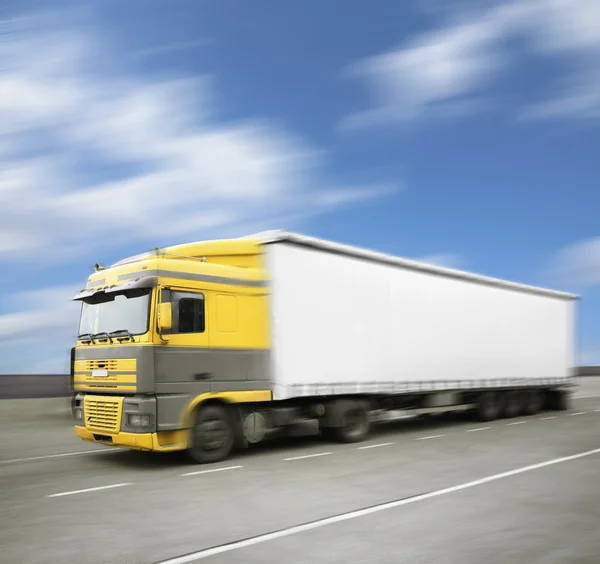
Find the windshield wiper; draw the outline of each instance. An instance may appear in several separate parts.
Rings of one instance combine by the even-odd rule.
[[[130,339],[131,341],[135,341],[134,337],[133,336],[128,329],[120,329],[118,330],[112,331],[109,335],[116,338],[120,342]]]
[[[95,344],[95,342],[92,334],[90,333],[86,333],[84,334],[80,334],[76,337],[80,340],[87,343],[91,343]]]
[[[103,342],[107,340],[112,344],[113,341],[109,333],[105,332],[100,332],[92,335],[92,337],[98,339],[99,342]],[[100,339],[98,338],[101,337],[103,336],[106,338]]]

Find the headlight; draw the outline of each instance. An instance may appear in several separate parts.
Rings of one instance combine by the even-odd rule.
[[[149,427],[151,420],[151,415],[128,414],[128,425],[132,427]]]
[[[75,419],[78,420],[82,420],[83,418],[83,412],[81,408],[74,408],[73,413]]]

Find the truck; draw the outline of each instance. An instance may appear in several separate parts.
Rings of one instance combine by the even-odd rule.
[[[420,414],[466,411],[482,421],[537,414],[542,409],[568,409],[570,394],[575,384],[575,295],[469,273],[284,231],[272,231],[234,239],[197,242],[161,248],[120,261],[109,267],[96,266],[85,287],[73,298],[82,304],[77,342],[71,357],[75,434],[83,440],[132,449],[161,452],[187,450],[196,463],[222,462],[235,451],[287,432],[308,421],[328,440],[351,443],[365,440],[376,423],[397,412]]]

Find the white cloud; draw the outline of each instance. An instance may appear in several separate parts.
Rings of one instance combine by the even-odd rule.
[[[525,106],[520,117],[527,119],[573,118],[583,120],[600,119],[600,72],[598,68],[598,60],[600,56],[600,3],[596,0],[544,0],[542,9],[538,11],[538,25],[531,28],[532,45],[540,55],[558,58],[567,71],[550,89],[560,94]]]
[[[403,47],[359,62],[348,70],[347,74],[366,79],[373,94],[374,108],[349,116],[341,126],[350,128],[418,118],[422,117],[432,110],[438,112],[447,104],[453,105],[479,90],[495,78],[507,61],[506,54],[496,47],[498,40],[502,38],[510,24],[522,10],[517,7],[505,6],[445,27],[418,36]]]
[[[544,51],[552,51],[560,53],[567,51],[578,53],[585,51],[597,51],[600,47],[600,4],[595,0],[544,0],[538,3],[540,7],[536,13],[539,25],[532,30],[537,46]]]
[[[346,126],[367,125],[371,123],[417,118],[431,106],[451,101],[474,90],[486,80],[494,75],[502,61],[498,54],[490,50],[490,44],[500,31],[492,22],[474,22],[422,36],[405,48],[376,56],[360,63],[350,70],[351,74],[364,77],[369,80],[376,99],[376,108],[351,116],[346,121]]]
[[[569,284],[579,287],[587,287],[600,285],[600,237],[596,237],[571,244],[560,250],[554,258],[550,268],[550,273],[555,277]]]
[[[521,117],[534,118],[563,117],[598,117],[600,113],[600,74],[597,70],[597,61],[600,54],[600,3],[596,0],[523,0],[509,3],[484,3],[462,9],[450,20],[447,11],[445,25],[416,37],[400,48],[360,61],[347,70],[347,75],[364,79],[371,94],[371,108],[347,116],[341,123],[341,129],[354,129],[422,118],[433,114],[447,116],[446,106],[458,103],[467,108],[471,102],[480,102],[481,94],[506,69],[519,63],[507,50],[507,40],[517,37],[524,38],[531,51],[542,57],[566,57],[568,71],[563,78],[568,81],[563,94],[555,99],[536,102],[525,108]]]
[[[101,34],[80,33],[75,29],[45,29],[43,19],[35,27],[30,19],[27,28],[15,29],[0,46],[0,65],[7,70],[0,75],[0,195],[1,255],[22,259],[50,249],[60,249],[63,256],[125,241],[153,245],[164,243],[164,236],[198,237],[238,223],[259,220],[270,224],[291,211],[320,212],[320,193],[332,193],[332,180],[328,180],[321,152],[292,133],[263,120],[217,124],[209,79],[203,78],[148,80],[124,66],[117,68],[118,50],[101,42]],[[343,196],[358,190],[368,198],[369,187],[341,187],[338,203],[354,200]],[[379,194],[377,186],[371,192],[374,197]]]

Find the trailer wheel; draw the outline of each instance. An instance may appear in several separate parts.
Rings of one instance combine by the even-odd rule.
[[[346,408],[340,414],[340,426],[334,427],[333,430],[335,438],[340,442],[349,443],[353,443],[362,441],[369,435],[370,423],[367,411],[363,406],[357,404]]]
[[[513,418],[518,416],[522,411],[523,406],[522,395],[519,391],[512,390],[510,391],[504,392],[504,403],[503,416],[507,418]]]
[[[477,418],[481,421],[493,421],[499,416],[501,409],[500,397],[497,393],[491,392],[485,392],[480,394],[477,400],[477,404],[475,411]]]
[[[523,407],[523,412],[527,415],[534,415],[538,413],[542,408],[543,402],[543,396],[539,390],[529,390],[525,392],[524,404]]]
[[[197,411],[194,423],[192,445],[188,452],[193,460],[199,463],[212,463],[221,461],[228,457],[233,447],[236,438],[234,418],[226,406],[218,405],[208,405]]]

